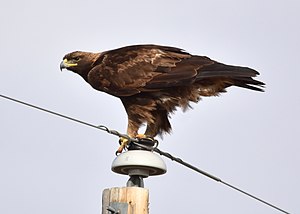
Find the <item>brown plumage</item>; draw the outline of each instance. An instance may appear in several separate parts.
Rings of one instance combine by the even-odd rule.
[[[120,98],[126,110],[128,117],[128,125],[127,134],[132,137],[136,136],[140,127],[143,123],[147,124],[145,135],[151,137],[171,131],[171,126],[169,120],[169,115],[179,107],[186,110],[189,106],[189,102],[198,102],[201,96],[216,96],[221,92],[225,92],[225,88],[232,86],[236,86],[258,91],[262,91],[264,83],[253,79],[259,73],[251,68],[227,65],[214,61],[207,57],[192,55],[178,48],[154,45],[135,45],[121,48],[100,53],[93,53],[77,51],[65,55],[60,66],[61,69],[65,68],[78,74],[94,88]]]

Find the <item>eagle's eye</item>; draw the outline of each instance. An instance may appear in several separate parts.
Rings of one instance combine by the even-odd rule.
[[[76,61],[79,61],[80,59],[80,57],[74,57],[75,62]]]

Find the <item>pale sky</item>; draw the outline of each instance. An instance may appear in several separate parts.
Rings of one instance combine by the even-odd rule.
[[[247,66],[258,70],[261,74],[257,79],[266,83],[266,93],[261,93],[238,88],[231,88],[219,97],[205,98],[185,114],[178,110],[172,118],[173,133],[160,140],[160,149],[171,153],[206,171],[219,177],[225,181],[280,207],[292,213],[300,213],[300,179],[300,139],[299,135],[300,112],[300,98],[297,87],[300,80],[299,58],[300,42],[300,2],[296,0],[206,1],[187,0],[183,1],[166,0],[138,1],[44,1],[2,1],[0,8],[0,48],[1,68],[0,93],[97,125],[101,124],[124,133],[127,121],[125,112],[119,99],[94,90],[77,75],[67,71],[60,72],[59,65],[64,55],[70,51],[81,50],[99,52],[127,45],[148,43],[180,47],[193,54],[205,55],[215,60],[228,64]],[[101,192],[106,188],[126,186],[127,177],[113,173],[110,169],[118,143],[118,138],[85,126],[38,111],[0,98],[0,213],[11,214],[64,214],[101,213]],[[164,158],[169,171],[164,175],[145,179],[145,186],[150,192],[150,213],[212,213],[249,214],[258,213],[271,214],[280,212],[173,162]]]

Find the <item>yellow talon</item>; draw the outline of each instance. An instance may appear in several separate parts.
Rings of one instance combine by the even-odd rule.
[[[137,134],[135,137],[139,139],[147,138],[147,135],[143,134]]]
[[[118,154],[122,153],[122,152],[127,145],[128,145],[129,141],[127,138],[121,137],[120,137],[119,141],[120,145],[117,151],[115,152]]]
[[[122,137],[120,137],[119,142],[120,145],[117,151],[116,150],[116,154],[118,154],[122,153],[122,152],[127,145],[129,144],[130,140],[126,138]],[[140,139],[144,139],[153,140],[151,141],[155,140],[153,138],[148,136],[144,134],[137,134],[135,137],[135,138]]]
[[[135,137],[138,139],[146,139],[152,141],[154,141],[154,138],[150,136],[143,134],[137,134]]]

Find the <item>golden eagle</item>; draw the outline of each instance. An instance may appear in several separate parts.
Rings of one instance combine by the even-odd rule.
[[[252,78],[260,73],[250,68],[223,64],[213,60],[205,56],[192,55],[179,48],[155,45],[134,45],[120,48],[99,53],[76,51],[65,55],[60,65],[60,69],[66,68],[78,74],[95,89],[120,98],[124,106],[128,116],[128,123],[127,134],[131,137],[138,137],[138,131],[142,124],[147,124],[146,130],[144,136],[153,138],[157,135],[171,132],[171,125],[169,121],[169,115],[179,107],[185,110],[189,107],[189,102],[198,102],[201,96],[215,96],[222,92],[226,92],[224,89],[230,86],[236,86],[258,91],[263,91],[264,83]],[[126,140],[123,139],[123,144],[119,149],[120,153],[123,148]]]

